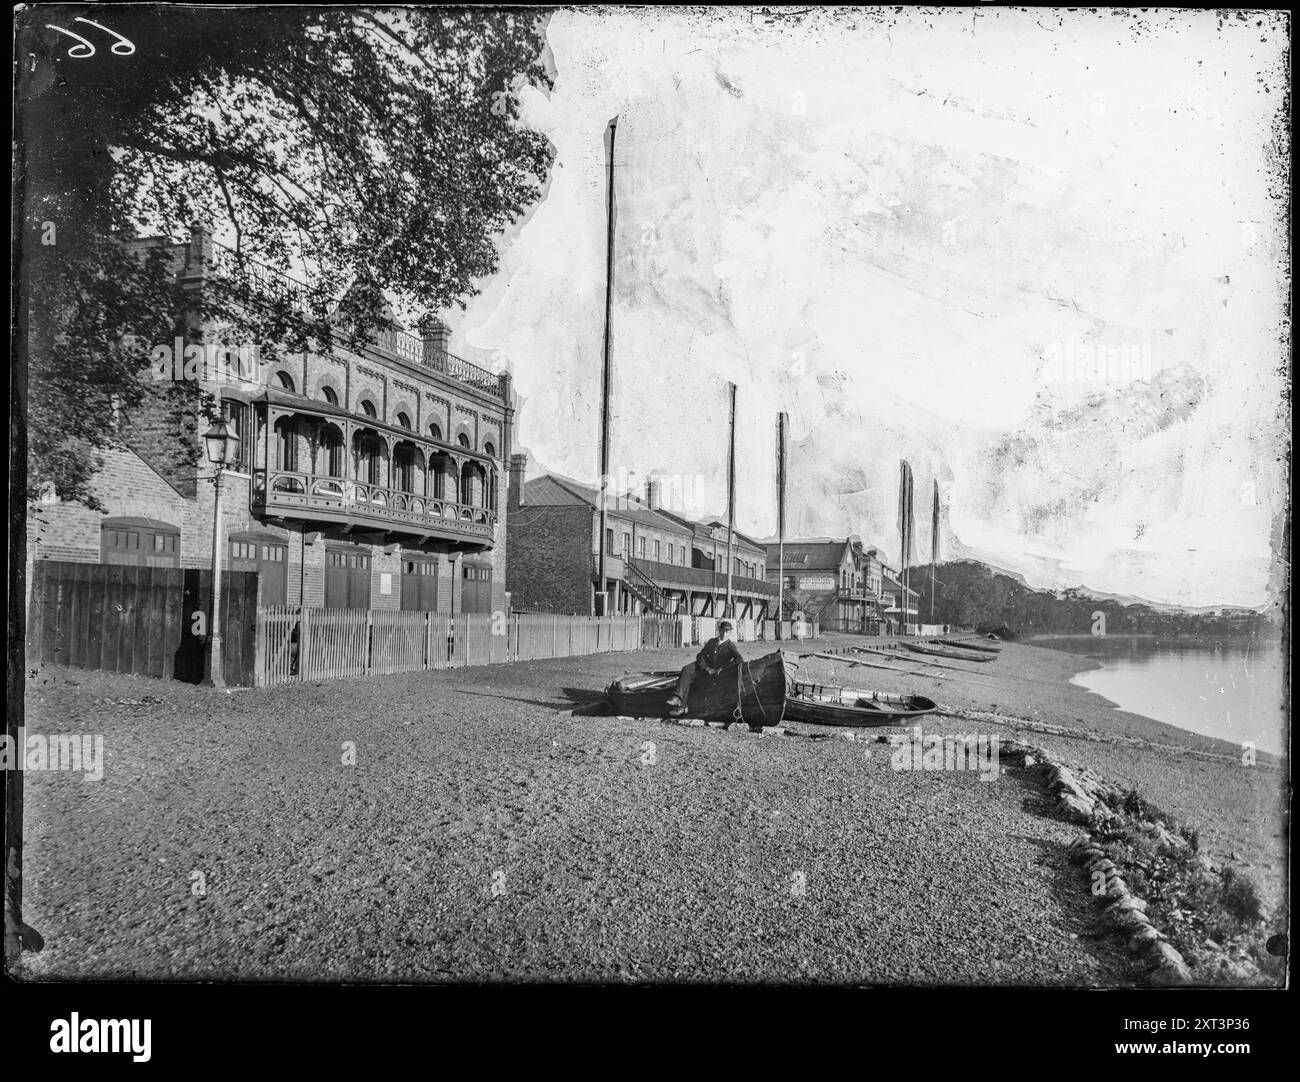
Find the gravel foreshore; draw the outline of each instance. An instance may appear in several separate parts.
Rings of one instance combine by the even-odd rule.
[[[103,733],[105,768],[100,782],[56,772],[26,773],[25,919],[47,939],[44,952],[23,956],[26,977],[434,981],[767,982],[1064,985],[1130,985],[1143,980],[1130,957],[1102,925],[1063,848],[1081,832],[1053,809],[1032,776],[1010,768],[990,783],[969,772],[896,772],[889,746],[801,724],[798,736],[761,736],[647,720],[572,715],[573,707],[623,672],[679,667],[693,650],[617,654],[226,693],[138,678],[65,670],[43,671],[28,684],[28,732]],[[765,644],[744,644],[749,658],[768,651]]]
[[[1267,902],[1278,912],[1280,929],[1285,923],[1287,774],[1282,759],[1259,752],[1255,767],[1243,766],[1240,747],[1116,708],[1108,700],[1069,681],[1073,675],[1098,664],[1085,656],[1028,644],[1005,643],[996,662],[980,665],[933,659],[954,668],[927,670],[943,678],[909,676],[851,664],[849,658],[895,665],[884,659],[854,653],[834,662],[805,657],[801,663],[811,674],[853,686],[926,694],[946,709],[1027,720],[1031,725],[997,724],[993,730],[1021,736],[1048,747],[1065,760],[1095,770],[1115,784],[1137,790],[1144,798],[1199,831],[1202,849],[1221,865],[1235,867],[1255,880]],[[878,644],[880,640],[857,636],[833,636],[826,643],[831,649]],[[1072,735],[1041,731],[1033,726],[1071,731]],[[819,645],[806,647],[801,652],[824,649]],[[934,719],[941,728],[948,719]]]

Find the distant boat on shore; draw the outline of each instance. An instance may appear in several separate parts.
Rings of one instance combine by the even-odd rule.
[[[914,642],[906,641],[901,644],[909,651],[928,655],[945,657],[950,659],[986,663],[995,660],[996,654],[980,653],[974,650],[960,649],[931,642]]]
[[[982,653],[999,654],[1002,647],[968,640],[954,640],[945,638],[933,639],[935,643],[952,647],[977,651]]]

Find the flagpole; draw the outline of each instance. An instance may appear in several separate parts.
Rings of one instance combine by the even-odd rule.
[[[935,584],[936,580],[936,569],[938,556],[940,519],[939,500],[939,490],[936,478],[933,483],[932,539],[931,578],[931,603],[930,608],[931,624],[934,625]]]
[[[784,564],[785,505],[786,493],[786,436],[787,414],[781,411],[778,415],[778,437],[777,441],[778,459],[778,598],[776,621],[776,638],[781,639],[781,623],[783,615]]]
[[[614,222],[615,209],[614,196],[614,147],[617,121],[617,116],[609,121],[605,137],[608,173],[607,188],[607,250],[605,316],[603,348],[601,418],[599,529],[598,538],[598,588],[596,594],[596,616],[608,615],[609,598],[607,591],[607,518],[610,430],[609,418],[612,372],[611,354],[612,338],[612,311],[615,231]]]
[[[733,540],[735,509],[735,440],[736,384],[728,382],[730,409],[727,476],[728,486],[727,562],[726,597],[725,615],[729,619],[734,619],[732,583],[733,565]]]

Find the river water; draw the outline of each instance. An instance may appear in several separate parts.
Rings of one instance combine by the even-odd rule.
[[[1076,636],[1035,639],[1033,644],[1086,655],[1098,661],[1102,667],[1078,673],[1071,681],[1106,698],[1120,708],[1200,734],[1241,744],[1250,741],[1260,750],[1279,754],[1284,751],[1286,732],[1283,691],[1284,672],[1281,645],[1277,640],[1214,641],[1187,639],[1161,640],[1147,636]]]

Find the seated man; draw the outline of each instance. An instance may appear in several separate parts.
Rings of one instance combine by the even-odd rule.
[[[669,716],[678,717],[686,714],[690,688],[695,676],[700,673],[715,676],[725,668],[742,663],[743,659],[731,636],[735,628],[730,621],[722,620],[717,625],[717,636],[707,641],[694,661],[681,670],[677,692],[668,702]]]

